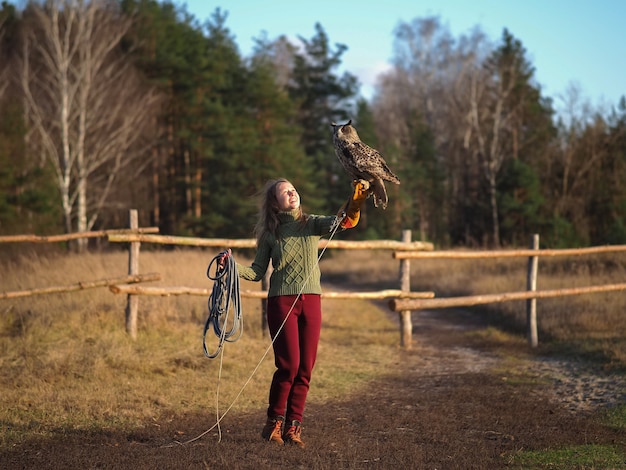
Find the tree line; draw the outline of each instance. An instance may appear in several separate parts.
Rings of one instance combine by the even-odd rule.
[[[380,76],[374,96],[369,102],[360,96],[358,78],[349,72],[340,72],[346,45],[333,43],[320,23],[313,24],[313,36],[294,43],[285,36],[270,38],[260,34],[250,57],[243,57],[227,25],[229,13],[218,8],[202,23],[179,5],[153,0],[32,0],[20,9],[4,1],[0,13],[0,234],[73,232],[124,226],[129,208],[139,209],[141,226],[158,226],[162,233],[208,237],[250,238],[258,209],[255,197],[267,179],[281,176],[290,179],[300,192],[307,212],[335,213],[351,193],[351,184],[334,154],[329,123],[353,120],[363,141],[379,149],[402,183],[389,188],[390,204],[384,212],[368,202],[359,228],[342,235],[353,238],[398,238],[400,229],[412,229],[418,238],[444,246],[525,246],[531,233],[540,233],[547,247],[626,243],[626,188],[621,183],[626,175],[626,100],[608,111],[594,111],[574,88],[567,91],[567,113],[556,115],[551,98],[543,96],[521,41],[506,29],[495,42],[478,29],[455,38],[436,16],[399,23],[394,33],[393,67]]]

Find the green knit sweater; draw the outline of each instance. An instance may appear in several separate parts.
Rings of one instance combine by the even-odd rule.
[[[268,233],[259,243],[254,261],[250,267],[237,264],[238,271],[241,278],[252,281],[260,281],[264,275],[271,259],[274,270],[271,276],[268,296],[307,294],[321,294],[320,273],[318,262],[318,242],[322,235],[328,235],[335,216],[321,216],[311,215],[304,225],[296,219],[298,209],[288,212],[279,213],[279,239]]]

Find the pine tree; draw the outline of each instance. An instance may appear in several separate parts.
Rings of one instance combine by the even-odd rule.
[[[319,185],[322,190],[321,196],[327,200],[327,211],[337,207],[343,202],[350,191],[351,182],[346,179],[345,174],[334,154],[330,122],[344,120],[355,113],[354,104],[358,90],[358,82],[355,76],[347,72],[338,77],[337,71],[341,64],[341,57],[348,47],[338,43],[335,49],[331,48],[328,37],[320,23],[315,24],[315,35],[310,40],[300,37],[304,52],[295,54],[291,83],[288,89],[292,100],[294,100],[298,108],[297,121],[303,131],[302,140],[307,155],[314,163],[316,172],[319,176]]]

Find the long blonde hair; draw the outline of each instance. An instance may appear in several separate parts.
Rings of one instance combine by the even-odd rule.
[[[277,238],[279,238],[278,228],[280,224],[279,213],[281,213],[276,195],[276,189],[279,184],[283,183],[287,183],[291,184],[286,178],[278,178],[266,182],[265,186],[260,195],[261,201],[259,215],[257,222],[254,229],[254,234],[258,245],[263,237],[267,234],[271,234]],[[299,206],[296,219],[302,222],[306,221],[307,215],[303,213],[301,206]]]

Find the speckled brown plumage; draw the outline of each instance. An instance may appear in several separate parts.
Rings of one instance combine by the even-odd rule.
[[[374,205],[385,209],[389,203],[384,181],[400,184],[399,178],[392,172],[379,152],[361,141],[356,130],[351,124],[351,120],[344,124],[331,123],[333,130],[333,143],[337,157],[350,177],[354,180],[364,179],[370,183],[370,190],[373,196]]]

